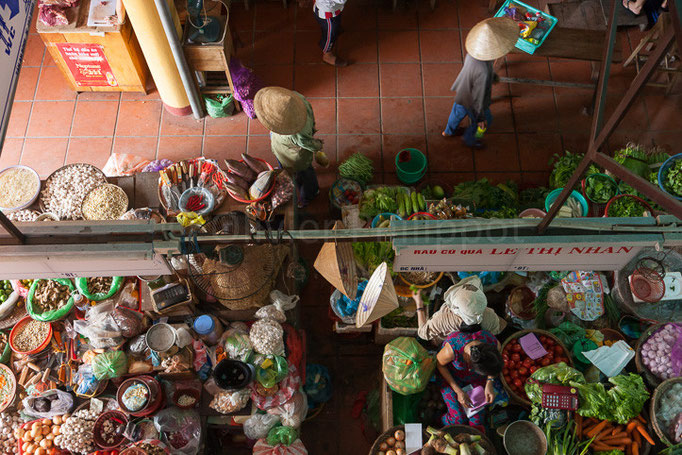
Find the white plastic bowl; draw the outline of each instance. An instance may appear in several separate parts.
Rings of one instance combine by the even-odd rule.
[[[13,212],[22,210],[27,208],[33,204],[36,201],[40,194],[41,188],[41,180],[39,175],[33,168],[23,165],[12,165],[0,171],[0,175],[12,169],[25,169],[31,172],[38,181],[38,187],[36,192],[28,202],[20,206],[14,207],[0,207],[0,210],[4,212]]]

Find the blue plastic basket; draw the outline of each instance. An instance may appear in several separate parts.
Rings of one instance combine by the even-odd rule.
[[[582,215],[583,217],[587,216],[589,207],[587,201],[581,194],[574,190],[568,196],[577,200],[580,204],[582,208]],[[545,200],[545,209],[548,213],[553,204],[560,194],[564,188],[557,188],[548,194]]]
[[[544,12],[522,2],[517,0],[506,0],[505,2],[495,15],[494,17],[505,17],[504,9],[510,5],[519,7],[533,14],[540,13],[545,20],[550,22],[550,25],[546,33],[543,35],[538,44],[534,44],[519,36],[515,47],[527,53],[532,54],[543,44],[547,37],[556,25],[558,21],[556,18]]]
[[[679,196],[668,191],[664,184],[665,179],[668,171],[676,161],[682,160],[682,153],[671,156],[671,157],[666,160],[660,168],[658,174],[658,184],[661,189],[662,190],[673,197],[679,200],[682,200],[682,196]]]

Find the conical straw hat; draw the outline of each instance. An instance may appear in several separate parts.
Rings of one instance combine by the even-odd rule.
[[[322,247],[314,263],[314,268],[329,282],[337,289],[353,301],[356,297],[358,281],[356,271],[356,265],[351,242],[325,242]],[[343,229],[343,224],[339,221],[334,225],[334,229]]]
[[[359,328],[367,324],[371,323],[393,311],[399,306],[397,297],[390,272],[387,267],[387,263],[383,262],[374,272],[370,278],[361,298],[356,315],[356,327]]]
[[[257,92],[254,99],[254,107],[258,120],[270,131],[283,135],[288,135],[298,133],[305,127],[307,119],[307,110],[302,97],[295,92],[281,87],[276,87],[265,87]]]
[[[484,20],[476,24],[470,31],[466,38],[465,45],[467,52],[473,57],[478,60],[487,61],[494,60],[507,54],[514,48],[519,36],[519,27],[512,19],[504,17],[497,17]]]

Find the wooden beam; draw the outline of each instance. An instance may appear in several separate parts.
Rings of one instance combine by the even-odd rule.
[[[25,243],[25,237],[23,233],[3,214],[5,213],[0,212],[0,224],[5,231],[13,237],[16,243],[23,244]]]

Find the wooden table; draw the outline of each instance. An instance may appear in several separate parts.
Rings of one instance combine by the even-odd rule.
[[[82,0],[79,7],[69,9],[66,14],[70,21],[67,26],[49,27],[37,22],[36,28],[56,64],[74,91],[80,92],[89,91],[121,91],[146,92],[146,83],[149,76],[149,70],[131,25],[122,12],[122,23],[106,27],[91,27],[87,26],[90,0]],[[85,64],[85,60],[77,62],[65,55],[70,51],[63,48],[70,43],[81,49],[85,48],[104,60],[94,64],[95,70],[104,73],[109,72],[113,75],[105,78],[111,82],[89,82],[82,72],[76,69],[76,63]]]

